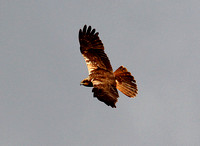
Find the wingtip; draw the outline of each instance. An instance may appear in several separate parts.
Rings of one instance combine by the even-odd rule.
[[[96,32],[95,35],[98,36],[99,34],[99,32]]]
[[[79,41],[80,41],[82,34],[83,33],[81,29],[79,31],[79,36],[78,34]]]
[[[91,27],[91,25],[87,26],[86,24],[82,27],[84,28],[79,30],[79,35],[82,34],[89,34],[98,36],[99,34],[99,32],[96,32],[96,29]]]
[[[84,25],[83,30],[84,33],[86,33],[87,27],[87,25]]]
[[[87,27],[86,23],[83,28],[87,28]]]
[[[115,105],[113,106],[112,107],[112,108],[116,108],[116,105]]]
[[[92,28],[91,27],[90,25],[87,29],[87,34],[90,34]]]

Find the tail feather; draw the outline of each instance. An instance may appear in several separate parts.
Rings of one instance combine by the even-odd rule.
[[[129,97],[135,97],[137,93],[138,89],[137,88],[136,82],[134,78],[131,74],[125,67],[121,66],[114,72],[114,73],[117,85],[116,84],[117,89],[118,89],[123,93]]]

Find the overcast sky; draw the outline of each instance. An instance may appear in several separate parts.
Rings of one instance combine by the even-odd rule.
[[[64,146],[68,145],[77,146],[83,145],[90,146],[131,146],[135,145],[139,146],[200,145],[200,74],[200,0],[167,0],[163,1],[155,0],[148,1],[142,0],[105,0],[99,1],[85,0],[62,0],[58,1],[52,0],[0,0],[0,146]],[[91,89],[80,85],[80,81],[88,76],[87,68],[79,49],[78,32],[85,24],[90,25],[98,31],[114,70],[123,64],[134,76],[138,85],[139,93],[136,98],[130,99],[120,92],[120,97],[115,110],[94,98]]]

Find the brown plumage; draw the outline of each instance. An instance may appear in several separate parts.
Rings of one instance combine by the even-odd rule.
[[[121,66],[113,73],[113,70],[109,60],[107,56],[104,51],[104,47],[102,41],[99,39],[98,34],[100,33],[96,32],[96,30],[91,28],[91,26],[87,27],[85,24],[82,31],[80,28],[79,34],[80,50],[86,62],[88,68],[89,76],[80,83],[83,85],[89,87],[93,87],[92,93],[93,91],[95,97],[99,98],[97,99],[112,107],[116,107],[115,103],[117,102],[117,98],[119,97],[117,89],[119,89],[121,92],[130,97],[135,97],[137,93],[137,87],[136,82],[131,74],[125,67]]]

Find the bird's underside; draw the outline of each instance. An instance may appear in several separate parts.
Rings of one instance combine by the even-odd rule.
[[[104,47],[102,42],[101,41],[98,36],[98,32],[96,32],[96,30],[91,28],[91,26],[87,27],[85,24],[82,31],[80,28],[79,34],[80,50],[86,62],[88,68],[89,76],[80,83],[83,85],[89,87],[93,87],[92,93],[93,91],[94,95],[93,96],[99,98],[97,99],[112,107],[116,107],[115,103],[117,102],[117,98],[119,97],[117,89],[119,89],[121,92],[130,97],[135,97],[137,93],[137,87],[136,82],[131,74],[125,67],[121,66],[113,73],[113,70],[109,60],[107,56],[104,51]]]

